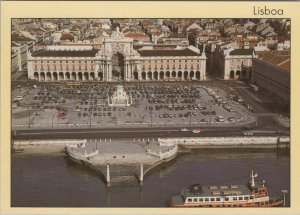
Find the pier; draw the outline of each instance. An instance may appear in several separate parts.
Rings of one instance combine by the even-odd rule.
[[[290,137],[286,136],[264,136],[260,137],[254,136],[242,136],[238,137],[216,137],[162,138],[155,139],[149,138],[117,139],[92,139],[70,140],[38,140],[16,141],[16,144],[22,148],[23,145],[54,145],[52,144],[64,145],[66,152],[72,160],[83,164],[94,170],[98,174],[108,187],[123,186],[141,186],[145,180],[145,176],[155,167],[176,157],[182,147],[187,149],[192,148],[249,148],[253,147],[262,148],[274,148],[289,147],[290,141]]]

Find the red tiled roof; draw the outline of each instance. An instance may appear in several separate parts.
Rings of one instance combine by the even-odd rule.
[[[285,51],[276,51],[274,52],[270,52],[267,54],[262,56],[262,58],[260,60],[264,61],[279,67],[288,70],[290,70],[290,56],[289,52]]]
[[[74,40],[74,36],[70,34],[62,34],[62,37],[61,35],[60,40]]]
[[[137,38],[148,37],[143,33],[128,33],[124,36],[126,37],[130,37],[133,38],[133,37]]]

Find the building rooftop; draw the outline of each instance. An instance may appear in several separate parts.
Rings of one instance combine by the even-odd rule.
[[[279,67],[288,70],[290,70],[290,53],[287,51],[272,51],[274,52],[269,52],[261,57],[260,60],[264,61]]]
[[[67,51],[69,50],[49,50],[43,49],[41,50],[33,51],[31,55],[34,57],[95,57],[98,51],[98,49],[84,50],[73,50]]]
[[[233,55],[252,55],[254,50],[252,49],[236,49],[232,51],[228,54]]]
[[[191,50],[186,48],[187,49],[177,50],[138,50],[139,54],[143,57],[152,56],[199,56],[201,55]]]

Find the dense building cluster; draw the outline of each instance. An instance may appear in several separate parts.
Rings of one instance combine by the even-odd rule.
[[[28,78],[40,81],[87,81],[116,82],[122,80],[127,82],[138,81],[180,81],[193,80],[203,81],[209,75],[228,80],[248,80],[256,84],[266,87],[266,83],[272,82],[281,84],[283,80],[278,73],[281,64],[272,63],[273,73],[267,73],[260,66],[253,67],[260,62],[268,63],[266,55],[283,55],[290,59],[290,27],[291,21],[287,19],[12,19],[12,72],[28,70]],[[287,92],[286,87],[280,88]],[[289,73],[285,76],[289,79]],[[262,77],[258,82],[258,77]]]

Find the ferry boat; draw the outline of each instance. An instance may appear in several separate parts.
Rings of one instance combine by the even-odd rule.
[[[285,199],[270,197],[268,193],[268,190],[265,184],[265,181],[260,182],[256,182],[255,178],[259,175],[251,170],[250,173],[250,179],[247,185],[223,185],[219,186],[215,185],[211,186],[202,186],[199,184],[195,184],[183,189],[179,195],[172,195],[171,197],[170,206],[173,207],[269,207],[284,206]]]

